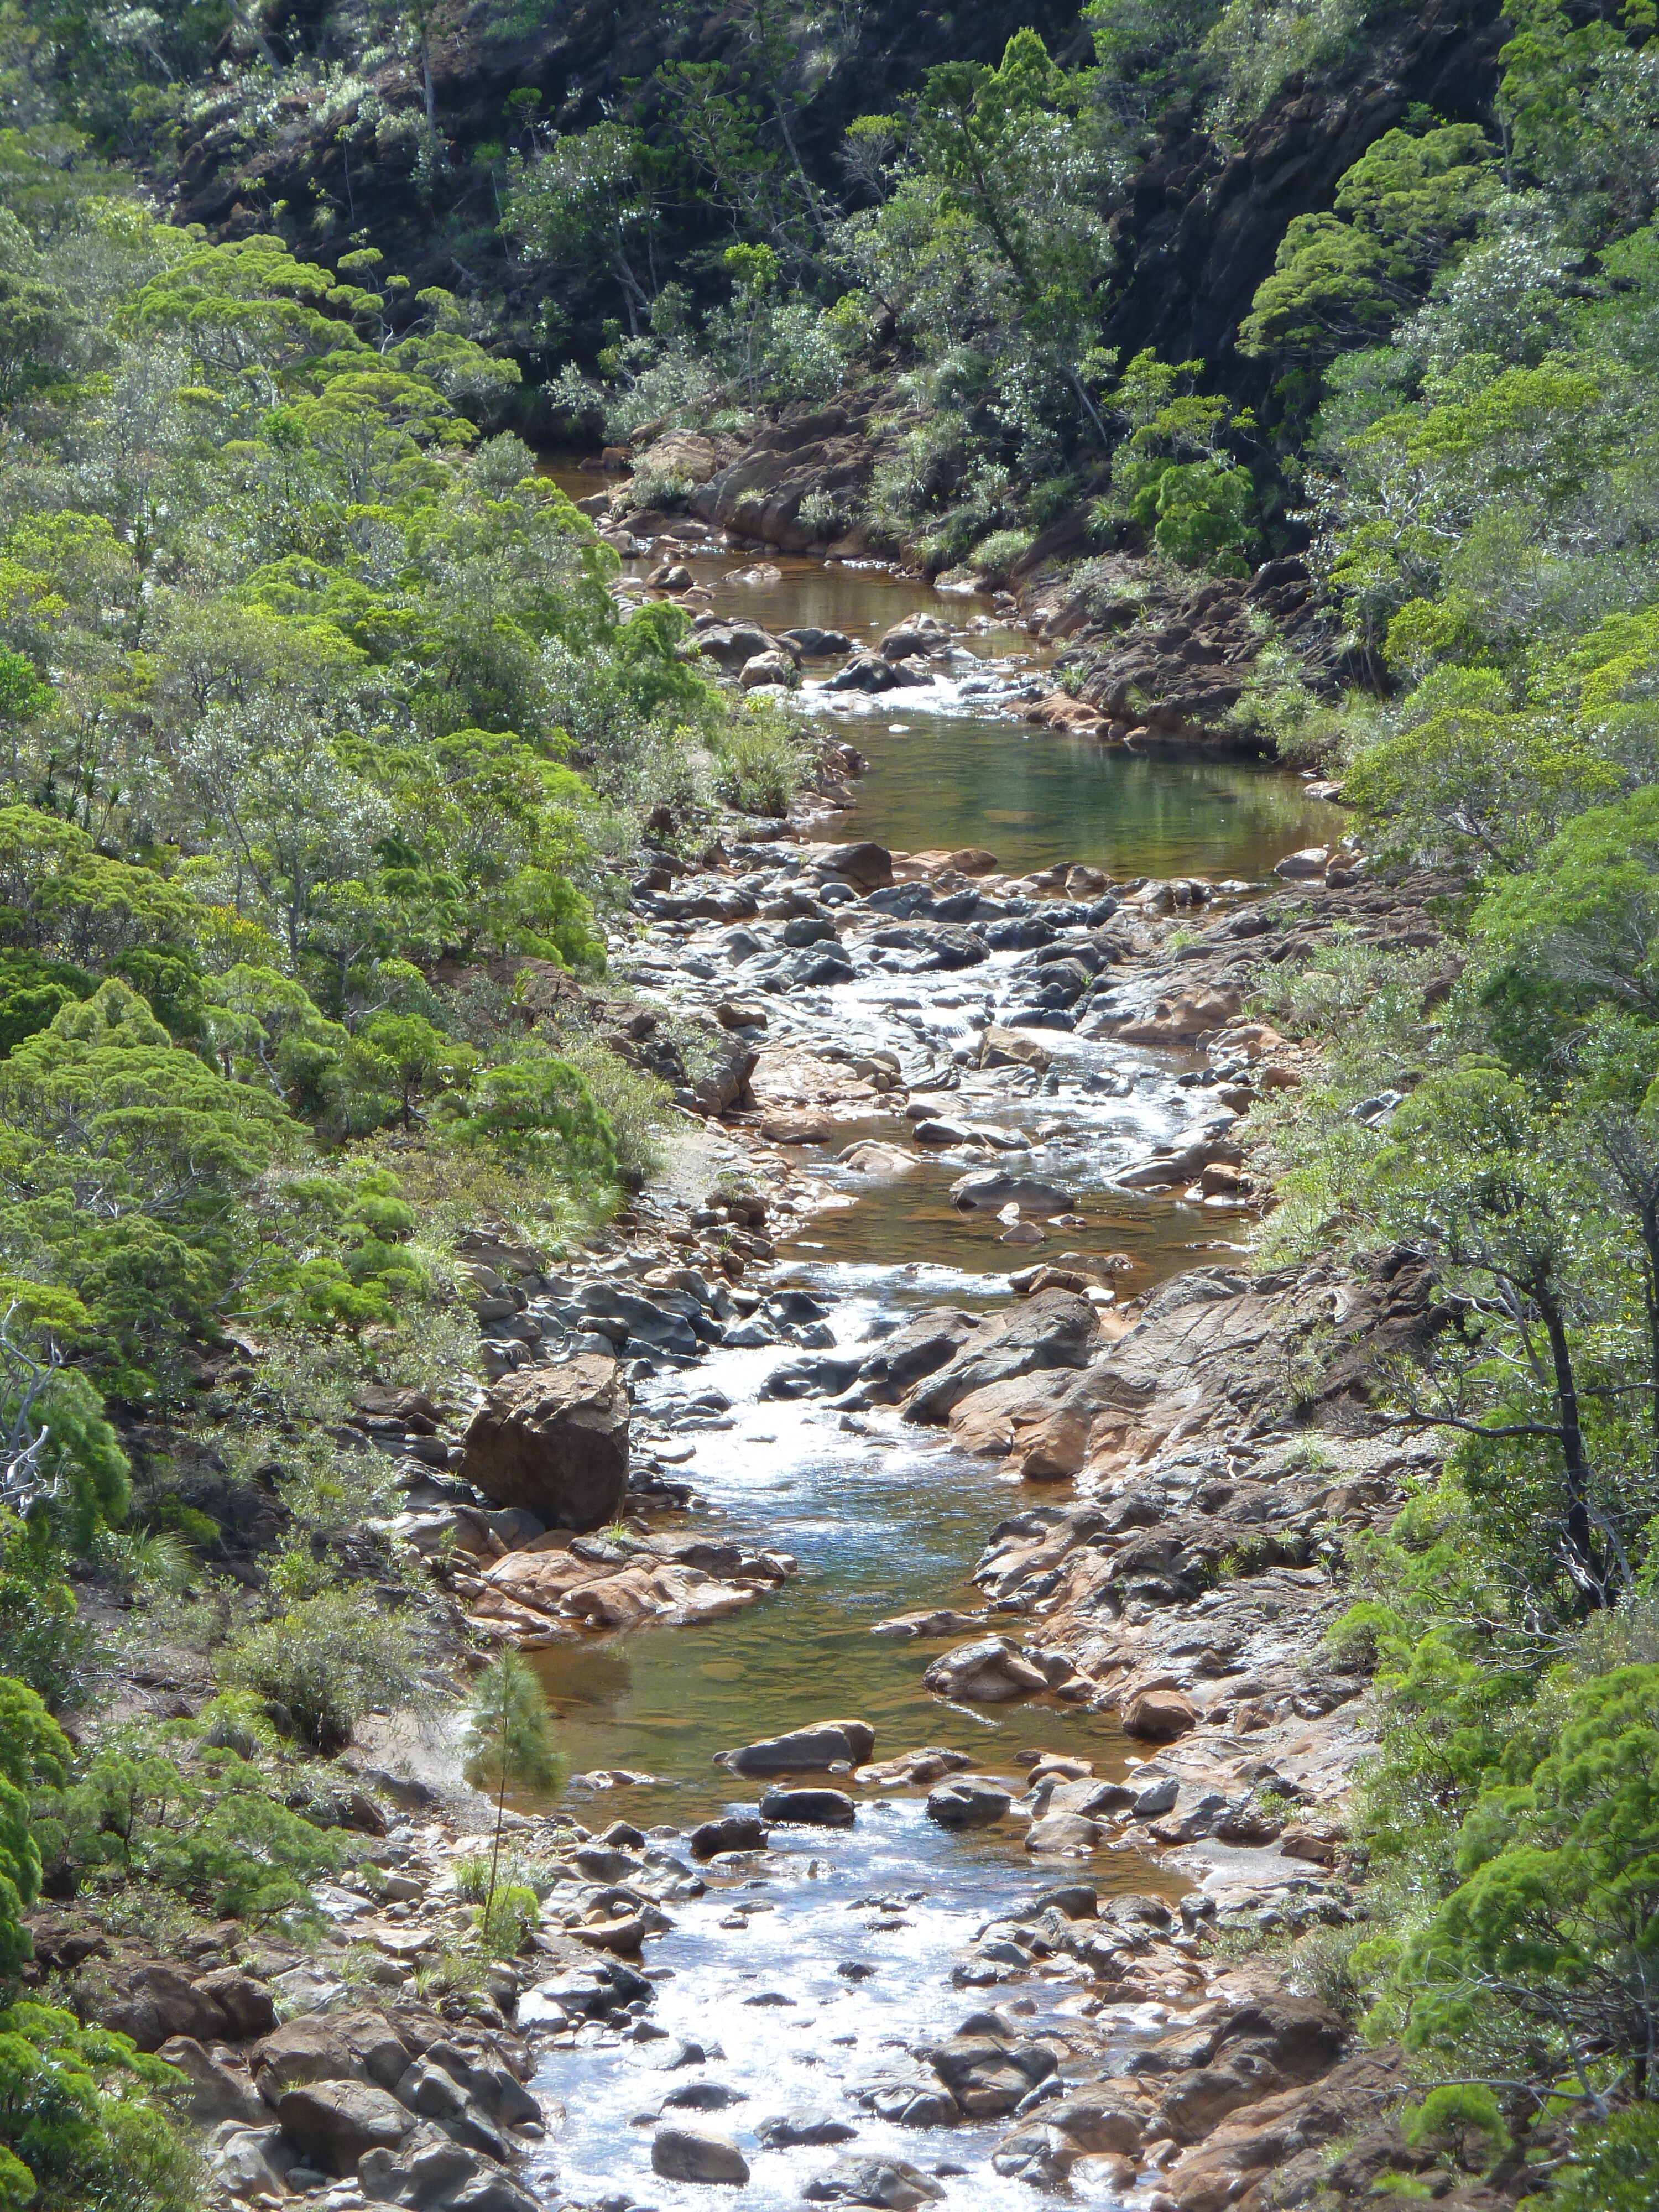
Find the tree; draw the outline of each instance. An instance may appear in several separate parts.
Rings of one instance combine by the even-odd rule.
[[[560,1777],[560,1765],[554,1750],[544,1695],[532,1668],[518,1653],[506,1650],[480,1676],[472,1698],[462,1743],[465,1778],[475,1788],[495,1792],[497,1802],[488,1891],[483,1913],[486,1928],[494,1902],[507,1792],[509,1787],[544,1791],[555,1787]]]
[[[40,1851],[31,1828],[27,1792],[39,1784],[63,1784],[71,1756],[69,1742],[36,1692],[14,1679],[0,1677],[0,1972],[11,1977],[32,1954],[32,1944],[21,1917],[39,1897],[41,1875]]]
[[[1532,1480],[1522,1492],[1511,1462],[1500,1453],[1513,1509],[1526,1493],[1542,1530],[1543,1555],[1566,1580],[1575,1605],[1590,1609],[1612,1604],[1632,1579],[1617,1473],[1597,1464],[1584,1386],[1600,1291],[1618,1294],[1602,1278],[1607,1249],[1587,1215],[1583,1165],[1521,1085],[1493,1064],[1478,1062],[1428,1079],[1396,1112],[1376,1167],[1380,1216],[1386,1229],[1427,1251],[1467,1316],[1458,1340],[1440,1340],[1431,1364],[1442,1387],[1411,1416],[1426,1427],[1450,1427],[1486,1446],[1524,1445]]]
[[[1507,2025],[1513,2048],[1534,2051],[1528,2072],[1547,2089],[1567,2078],[1596,2115],[1607,2114],[1612,2082],[1622,2080],[1641,2098],[1659,2087],[1653,2071],[1659,2033],[1659,1666],[1625,1666],[1565,1692],[1540,1729],[1517,1744],[1514,1763],[1531,1771],[1492,1781],[1465,1818],[1456,1856],[1462,1883],[1404,1944],[1394,1978],[1408,2049],[1453,2051],[1474,2032],[1498,2042]]]

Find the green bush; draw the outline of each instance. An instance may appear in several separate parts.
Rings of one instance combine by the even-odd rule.
[[[672,1091],[665,1084],[633,1066],[594,1036],[564,1036],[556,1040],[556,1049],[584,1078],[611,1128],[617,1178],[627,1188],[638,1189],[664,1163],[661,1133],[672,1124]]]
[[[354,1727],[373,1706],[428,1701],[420,1678],[421,1656],[415,1636],[400,1617],[381,1611],[369,1594],[357,1589],[325,1592],[255,1627],[241,1643],[220,1657],[219,1675],[228,1686],[253,1690],[284,1707],[300,1736],[320,1753],[334,1752],[349,1741]]]
[[[92,1680],[94,1637],[78,1616],[73,1592],[64,1578],[65,1562],[46,1520],[26,1522],[9,1511],[0,1512],[0,1675],[19,1679],[39,1694],[52,1711],[69,1711],[86,1702]]]
[[[991,533],[975,545],[969,557],[969,564],[993,583],[1006,582],[1010,568],[1028,551],[1034,540],[1031,532],[1008,528]]]
[[[1543,2195],[1526,2199],[1522,2212],[1659,2212],[1659,2105],[1650,2101],[1633,2106],[1603,2120],[1584,2123],[1574,2130],[1568,2158]]]
[[[34,2002],[17,2002],[0,2014],[0,2212],[195,2212],[201,2200],[198,2159],[186,2138],[145,2097],[184,2087],[183,2076],[160,2059],[140,2053],[129,2038],[99,2028],[81,2027],[71,2014]]]
[[[742,813],[774,817],[784,817],[807,774],[812,756],[812,740],[772,702],[739,707],[714,741],[713,784],[718,797]]]

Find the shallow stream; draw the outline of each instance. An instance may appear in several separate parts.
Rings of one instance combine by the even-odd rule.
[[[935,1827],[917,1790],[861,1800],[852,1832],[775,1829],[767,1872],[711,1880],[707,1897],[671,1905],[675,1928],[644,1954],[657,1990],[650,2016],[672,2040],[631,2043],[593,2025],[547,2056],[538,2086],[567,2106],[542,2194],[590,2206],[784,2206],[841,2154],[832,2148],[758,2148],[760,2121],[806,2106],[857,2128],[847,2151],[895,2153],[939,2178],[949,2205],[985,2212],[1034,2203],[1029,2185],[995,2175],[985,2160],[1008,2122],[921,2131],[884,2122],[858,2106],[858,2085],[996,1997],[952,1982],[953,1953],[1014,1902],[1059,1881],[1085,1879],[1099,1891],[1180,1894],[1182,1878],[1129,1849],[1099,1851],[1087,1865],[1033,1863],[1015,1820],[967,1835]],[[992,1708],[946,1705],[921,1686],[924,1669],[949,1644],[872,1635],[875,1622],[910,1610],[982,1607],[968,1577],[994,1524],[1042,1499],[890,1413],[848,1418],[816,1401],[757,1399],[785,1348],[714,1351],[692,1372],[640,1386],[640,1423],[696,1447],[689,1469],[721,1534],[758,1536],[799,1559],[800,1577],[737,1615],[701,1628],[648,1630],[536,1654],[572,1771],[643,1770],[658,1783],[566,1798],[584,1824],[690,1825],[758,1796],[711,1763],[714,1753],[828,1716],[858,1716],[876,1729],[878,1760],[927,1743],[967,1751],[982,1770],[1014,1777],[1014,1753],[1037,1746],[1083,1757],[1115,1776],[1139,1754],[1109,1718],[1051,1700]],[[943,678],[869,700],[805,689],[806,702],[871,762],[853,813],[822,835],[868,837],[902,850],[988,846],[1010,873],[1079,860],[1123,877],[1194,874],[1245,890],[1289,850],[1331,837],[1338,818],[1285,772],[1250,763],[1132,754],[1014,719],[1042,654],[1024,632],[997,623],[990,606],[875,569],[783,560],[772,583],[729,583],[741,556],[688,559],[718,611],[748,614],[772,631],[811,624],[868,644],[904,614],[925,609],[968,630]],[[1196,1124],[1200,1094],[1174,1085],[1185,1060],[1050,1035],[1056,1077],[1037,1097],[972,1098],[975,1116],[1042,1132],[1037,1160],[1080,1193],[1079,1247],[1132,1256],[1131,1291],[1231,1249],[1237,1223],[1106,1189],[1114,1169]],[[831,1152],[866,1131],[842,1124],[835,1146],[806,1157],[837,1203],[770,1227],[780,1249],[775,1276],[828,1295],[837,1345],[859,1343],[879,1318],[927,1304],[1006,1304],[1007,1272],[1040,1255],[1002,1248],[994,1222],[961,1215],[945,1195],[962,1163],[927,1159],[908,1178],[881,1183],[836,1169]],[[985,968],[893,976],[779,1001],[788,1039],[914,1052],[951,1036],[996,986]],[[743,2189],[665,2181],[650,2170],[651,2129],[629,2124],[691,2081],[722,2084],[744,2099],[724,2111],[665,2115],[735,2138],[753,2169]],[[1012,2000],[1040,2032],[1075,2017],[1079,2000],[1038,1982]],[[636,980],[673,1000],[677,943],[641,946]],[[1131,2035],[1156,2023],[1157,2006],[1106,2009],[1096,2024]],[[704,2060],[662,2071],[679,2037],[702,2046]],[[1074,2201],[1125,2202],[1079,2171]],[[1119,1097],[1085,1090],[1082,1079],[1109,1061]],[[724,1412],[675,1412],[711,1389],[731,1401]],[[605,481],[556,471],[574,496]],[[908,1142],[890,1117],[866,1133]]]

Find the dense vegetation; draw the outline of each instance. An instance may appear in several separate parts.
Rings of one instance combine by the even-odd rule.
[[[528,85],[504,101],[497,140],[447,140],[432,91],[438,11],[345,7],[323,21],[201,1],[123,17],[12,0],[0,15],[0,1968],[21,1964],[19,1917],[45,1882],[155,1930],[204,1912],[302,1926],[309,1882],[340,1846],[307,1812],[312,1757],[427,1671],[418,1593],[382,1605],[397,1563],[351,1554],[379,1466],[323,1436],[362,1379],[429,1382],[463,1357],[450,1275],[453,1231],[487,1212],[556,1243],[601,1215],[647,1158],[656,1097],[595,1040],[607,897],[647,811],[678,821],[794,757],[788,732],[695,672],[669,607],[618,620],[605,550],[514,435],[532,366],[565,422],[616,440],[661,425],[741,430],[776,404],[866,390],[880,452],[865,494],[809,503],[809,526],[1000,576],[1060,517],[1086,550],[1223,575],[1301,549],[1341,612],[1364,684],[1334,706],[1270,647],[1252,708],[1287,751],[1341,772],[1380,865],[1439,871],[1446,944],[1387,959],[1345,937],[1273,987],[1261,1011],[1326,1046],[1324,1081],[1284,1098],[1257,1139],[1282,1194],[1273,1254],[1415,1249],[1435,1264],[1443,1322],[1428,1359],[1376,1379],[1392,1418],[1447,1447],[1387,1538],[1362,1550],[1341,1639],[1376,1658],[1383,1735],[1361,1808],[1378,1932],[1340,1957],[1346,1998],[1420,2069],[1417,2136],[1488,2162],[1540,2112],[1577,2127],[1547,2201],[1560,2212],[1653,2208],[1659,1920],[1659,48],[1651,1],[1517,0],[1477,112],[1409,108],[1280,234],[1249,312],[1209,362],[1109,343],[1121,224],[1138,168],[1177,124],[1226,154],[1283,98],[1338,89],[1379,45],[1408,48],[1416,10],[1380,0],[1095,0],[1064,63],[1028,27],[994,64],[945,61],[898,104],[872,85],[829,170],[802,149],[859,14],[741,0],[715,59],[666,58],[602,120],[564,128]],[[187,2205],[189,2161],[148,2099],[155,2069],[77,2017],[72,1990],[0,2021],[0,2201]],[[100,1693],[69,1573],[138,1595],[146,1626],[218,1652],[223,1692],[196,1721],[67,1737],[58,1724]],[[299,107],[345,152],[345,202],[209,234],[163,219],[186,146],[276,147]],[[253,1591],[220,1571],[219,1530],[130,1436],[185,1407],[231,1473],[273,1462],[287,1532]],[[405,173],[457,283],[414,287],[351,216],[350,161]],[[501,1677],[476,1717],[477,1771],[501,1787],[519,1759],[513,1680]],[[534,40],[539,15],[490,4],[464,20],[482,40]],[[516,979],[527,966],[586,983],[537,1017]],[[1328,1345],[1312,1344],[1291,1395],[1310,1404]]]
[[[482,437],[471,416],[518,375],[465,332],[458,303],[437,290],[409,302],[371,248],[331,271],[268,235],[224,244],[168,226],[96,167],[54,167],[49,143],[11,137],[0,207],[0,374],[6,463],[0,510],[0,1972],[28,1955],[19,1917],[46,1887],[167,1946],[203,1918],[316,1928],[308,1884],[341,1857],[312,1757],[337,1748],[371,1705],[432,1695],[425,1588],[361,1523],[390,1504],[380,1460],[326,1435],[365,1380],[442,1388],[469,1356],[454,1237],[482,1221],[556,1247],[605,1218],[647,1165],[667,1092],[603,1047],[605,929],[645,811],[665,808],[687,834],[750,763],[788,768],[797,746],[783,725],[734,704],[677,650],[685,617],[664,606],[623,623],[607,586],[617,562],[511,434]],[[183,2206],[196,2201],[191,2158],[149,2100],[172,2075],[82,2018],[94,1993],[67,1986],[55,2003],[14,2002],[0,2021],[0,2197],[6,2204]],[[76,1752],[55,1717],[97,1711],[120,1648],[80,1625],[74,1589],[92,1580],[134,1613],[135,1639],[193,1647],[224,1692],[194,1723],[97,1726]],[[186,1431],[228,1484],[274,1473],[280,1548],[242,1574],[174,1455]],[[526,975],[558,986],[528,1002]]]

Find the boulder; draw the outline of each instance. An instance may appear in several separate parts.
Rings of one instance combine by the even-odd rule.
[[[233,2121],[218,2127],[207,2150],[207,2172],[231,2199],[279,2201],[286,2197],[285,2174],[296,2162],[295,2154],[274,2123],[258,2128],[244,2127]]]
[[[283,2136],[305,2163],[341,2179],[355,2176],[363,2154],[376,2148],[398,2149],[416,2124],[409,2111],[390,2093],[368,2083],[338,2080],[309,2082],[284,2091],[276,2108]]]
[[[1034,2087],[1055,2072],[1054,2055],[1042,2044],[1017,2042],[1008,2034],[1006,2024],[997,2014],[975,2014],[954,2037],[921,2052],[951,2092],[961,2111],[971,2118],[993,2118],[1012,2112]]]
[[[953,1829],[975,1828],[992,1825],[1004,1817],[1012,1804],[1012,1794],[988,1778],[963,1775],[930,1792],[925,1808],[929,1818],[943,1826]]]
[[[1058,1289],[1038,1292],[997,1327],[965,1343],[951,1362],[923,1379],[906,1401],[903,1418],[910,1423],[941,1423],[969,1395],[1024,1376],[1086,1366],[1098,1344],[1099,1322],[1095,1306],[1085,1297]]]
[[[1196,1726],[1200,1712],[1190,1698],[1173,1686],[1145,1689],[1129,1698],[1122,1709],[1121,1724],[1127,1734],[1146,1741],[1170,1742]]]
[[[678,2127],[663,2127],[657,2131],[652,2145],[652,2170],[664,2179],[696,2183],[743,2185],[750,2179],[750,2168],[736,2144],[728,2139]]]
[[[1074,1196],[1062,1188],[1037,1178],[998,1169],[973,1170],[950,1186],[949,1194],[953,1203],[963,1212],[997,1212],[1010,1204],[1018,1206],[1022,1215],[1046,1218],[1073,1211]]]
[[[834,676],[825,680],[822,688],[826,691],[875,694],[927,681],[923,675],[889,660],[877,653],[859,653]]]
[[[172,1968],[154,1962],[123,1977],[114,2002],[104,2006],[98,2015],[99,2025],[130,2037],[142,2052],[154,2052],[162,2043],[180,2035],[207,2042],[222,2038],[228,2033],[227,2015],[215,1996]]]
[[[1101,1840],[1103,1832],[1098,1823],[1076,1814],[1060,1812],[1048,1814],[1031,1823],[1025,1838],[1025,1849],[1032,1852],[1070,1852],[1092,1850]]]
[[[857,1812],[853,1800],[843,1792],[832,1789],[787,1790],[769,1789],[762,1799],[760,1811],[763,1820],[779,1825],[797,1825],[830,1827],[853,1827]]]
[[[198,1996],[210,2001],[224,2018],[228,2039],[243,2040],[267,2034],[276,2026],[275,2002],[269,1986],[236,1967],[225,1967],[197,1978],[193,1984]],[[354,1791],[349,1794],[355,1799],[363,1793]]]
[[[696,628],[690,642],[693,650],[716,660],[728,673],[737,673],[748,662],[760,656],[781,652],[793,667],[793,657],[787,647],[757,623],[748,620],[707,623]]]
[[[885,631],[878,641],[878,651],[890,662],[930,654],[948,642],[951,634],[949,625],[938,617],[924,613],[911,614]]]
[[[817,865],[849,882],[860,890],[873,890],[893,882],[892,857],[889,849],[869,840],[834,847],[816,855]]]
[[[803,657],[812,658],[849,655],[855,651],[854,641],[842,632],[814,626],[799,626],[778,632],[781,641],[794,647]]]
[[[875,1741],[873,1729],[861,1720],[828,1720],[715,1755],[715,1763],[743,1776],[761,1776],[800,1772],[821,1772],[840,1765],[860,1766],[871,1759]]]
[[[763,2121],[757,2130],[757,2139],[767,2148],[783,2148],[802,2146],[823,2146],[850,2141],[857,2133],[853,2125],[816,2112],[796,2112]]]
[[[395,2093],[399,2103],[419,2118],[435,2124],[457,2143],[499,2160],[507,2154],[507,2146],[479,2099],[472,2094],[469,2086],[429,2056],[415,2060],[399,2081]]]
[[[898,1146],[874,1139],[864,1139],[847,1148],[836,1156],[836,1164],[856,1174],[878,1177],[902,1176],[915,1172],[919,1164],[914,1154]]]
[[[923,1675],[924,1686],[936,1694],[970,1704],[1014,1702],[1043,1692],[1048,1686],[1044,1674],[1024,1658],[1007,1639],[993,1637],[957,1648],[934,1662]]]
[[[981,1317],[948,1308],[924,1309],[888,1338],[863,1361],[859,1378],[890,1401],[899,1398],[926,1376],[945,1366],[981,1328]]]
[[[981,1038],[980,1062],[983,1067],[993,1068],[1012,1066],[1028,1066],[1042,1073],[1051,1066],[1051,1054],[1033,1034],[993,1023],[987,1027]]]
[[[496,2161],[457,2142],[434,2125],[417,2123],[398,2149],[374,2148],[360,2160],[356,2180],[370,2203],[422,2208],[422,2212],[539,2212],[535,2203]]]
[[[549,1528],[591,1530],[616,1520],[626,1494],[629,1468],[629,1402],[620,1369],[613,1358],[586,1352],[553,1368],[532,1368],[493,1384],[465,1432],[460,1477],[500,1504],[520,1507],[538,1516]]]
[[[799,671],[793,656],[783,649],[757,654],[743,664],[738,673],[738,683],[744,690],[775,685],[788,689],[797,688],[800,681]]]
[[[836,1127],[832,1116],[823,1109],[805,1109],[792,1110],[776,1110],[768,1113],[760,1122],[760,1133],[766,1142],[787,1146],[827,1144],[834,1140]]]
[[[1273,872],[1285,880],[1301,880],[1322,876],[1325,873],[1329,859],[1328,848],[1313,847],[1301,849],[1288,855],[1275,866]]]
[[[215,2058],[194,2039],[175,2036],[160,2046],[156,2055],[185,2075],[189,2089],[181,2109],[197,2125],[210,2128],[229,2120],[256,2128],[269,2123],[269,2112],[246,2073]]]
[[[914,2208],[927,2203],[943,2201],[946,2192],[940,2184],[906,2160],[885,2155],[844,2158],[826,2173],[808,2182],[801,2192],[807,2201],[883,2208],[883,2212],[914,2212]]]

